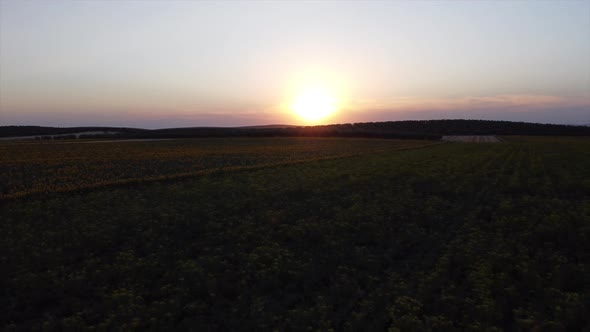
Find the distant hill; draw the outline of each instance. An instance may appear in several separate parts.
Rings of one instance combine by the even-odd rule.
[[[417,121],[396,121],[352,124],[358,126],[368,129],[373,128],[377,130],[395,131],[444,135],[585,135],[590,135],[590,129],[584,126],[562,125],[504,121],[478,120],[421,120]]]
[[[246,126],[240,127],[238,128],[251,129],[260,129],[277,128],[281,128],[298,127],[294,125],[280,124],[272,124],[270,125],[264,125],[250,126]]]
[[[29,126],[6,126],[0,127],[0,137],[55,135],[73,134],[83,132],[115,132],[118,138],[175,138],[208,137],[269,137],[276,136],[295,137],[299,136],[308,137],[366,137],[387,138],[438,139],[444,135],[546,135],[569,136],[590,136],[590,127],[586,126],[561,125],[503,121],[475,120],[421,120],[419,121],[404,121],[372,122],[315,126],[300,126],[276,125],[241,127],[230,128],[224,127],[199,127],[158,129],[152,130],[132,128],[98,127],[78,127],[64,128]]]
[[[147,131],[136,134],[139,137],[154,138],[177,137],[214,137],[237,136],[318,136],[355,137],[403,138],[420,139],[437,139],[444,135],[555,135],[590,136],[590,127],[575,126],[502,121],[472,120],[424,120],[422,121],[406,121],[372,122],[348,124],[337,124],[317,126],[296,126],[278,127],[274,125],[269,127],[260,126],[252,127],[226,128],[173,128]]]
[[[32,126],[0,126],[0,137],[36,136],[53,135],[61,135],[88,132],[114,132],[124,134],[132,134],[147,131],[146,129],[112,127],[54,127]]]

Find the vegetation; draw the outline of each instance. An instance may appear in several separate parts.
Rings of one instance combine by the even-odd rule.
[[[28,126],[0,126],[0,137],[36,136],[41,135],[57,135],[70,134],[84,132],[92,132],[109,131],[129,134],[147,131],[144,129],[109,127],[69,127],[64,128],[58,127]]]
[[[247,169],[289,163],[329,158],[334,158],[378,151],[400,149],[433,144],[432,142],[403,140],[378,140],[356,139],[347,140],[324,138],[281,138],[270,140],[236,138],[232,139],[168,140],[143,142],[94,142],[85,144],[75,142],[0,144],[0,199],[20,197],[35,193],[76,190],[108,185],[170,179],[231,169]]]
[[[374,330],[407,331],[588,330],[590,294],[590,140],[586,138],[510,138],[503,144],[440,144],[421,149],[385,150],[380,147],[360,156],[295,163],[236,172],[231,170],[166,182],[149,182],[84,192],[56,193],[4,201],[0,207],[0,262],[5,272],[0,275],[0,321],[6,330],[163,330]],[[275,140],[259,140],[271,150]]]
[[[205,127],[160,129],[154,130],[123,128],[82,127],[74,128],[61,128],[22,126],[10,126],[0,127],[0,137],[19,136],[69,134],[90,131],[103,131],[116,132],[118,138],[186,138],[209,137],[361,137],[384,138],[413,139],[438,139],[443,135],[551,135],[590,136],[590,126],[578,126],[502,121],[472,120],[424,120],[422,121],[404,121],[374,122],[300,127],[283,125],[228,128]],[[99,137],[101,134],[94,134],[90,137]],[[104,136],[113,137],[113,134]]]

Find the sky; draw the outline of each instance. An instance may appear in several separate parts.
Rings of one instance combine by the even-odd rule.
[[[0,125],[101,126],[119,126],[151,128],[207,126],[239,126],[269,124],[313,124],[457,118],[576,124],[590,124],[590,1],[421,1],[331,2],[311,1],[288,2],[122,1],[46,1],[0,0]],[[294,113],[292,105],[303,92],[320,86],[334,103],[336,112],[311,122]]]

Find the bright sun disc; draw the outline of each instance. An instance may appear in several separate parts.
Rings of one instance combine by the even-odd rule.
[[[293,112],[306,121],[312,122],[323,119],[335,112],[337,108],[335,99],[329,92],[322,88],[314,87],[315,88],[310,88],[303,91],[293,100],[290,107]]]

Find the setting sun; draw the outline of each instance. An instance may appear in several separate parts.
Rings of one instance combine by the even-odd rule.
[[[326,118],[334,113],[337,109],[336,99],[326,88],[316,86],[305,89],[295,96],[290,106],[291,110],[299,117],[308,122],[315,122]]]

